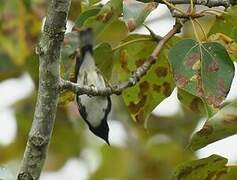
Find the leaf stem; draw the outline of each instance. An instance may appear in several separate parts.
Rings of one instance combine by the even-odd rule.
[[[196,25],[197,23],[200,28],[202,32],[206,42],[207,40],[207,36],[204,29],[201,24],[197,19],[194,19],[194,23],[195,21]]]
[[[147,38],[142,38],[129,41],[119,45],[113,48],[112,47],[112,51],[118,50],[119,49],[123,47],[137,42],[146,41],[151,41],[155,39],[151,37]]]
[[[194,12],[194,5],[193,0],[190,0],[190,14],[193,14]]]
[[[175,6],[175,5],[171,3],[166,0],[162,0],[165,4],[171,8],[176,10],[182,14],[186,15],[185,12],[184,12],[179,8]]]
[[[194,22],[192,18],[190,18],[190,19],[193,29],[196,40],[200,43],[201,43],[201,41],[198,35],[197,30],[195,26]]]

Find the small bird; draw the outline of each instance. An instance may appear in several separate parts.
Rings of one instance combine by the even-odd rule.
[[[84,95],[80,95],[76,94],[76,100],[80,114],[89,127],[90,130],[97,136],[103,139],[109,146],[110,144],[108,139],[109,131],[109,127],[107,121],[107,117],[111,110],[111,101],[110,96],[91,96],[83,94]],[[80,54],[76,57],[75,75],[77,84],[81,86],[88,86],[105,89],[106,85],[105,81],[99,70],[96,66],[93,56],[93,33],[91,28],[79,32]]]

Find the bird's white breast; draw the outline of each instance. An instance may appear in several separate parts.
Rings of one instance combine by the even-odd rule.
[[[98,96],[94,96],[82,95],[79,97],[82,105],[86,107],[87,117],[87,119],[89,122],[93,127],[97,127],[101,122],[104,117],[106,109],[107,109],[108,105],[108,101],[107,97]],[[81,63],[80,69],[78,74],[77,83],[82,86],[85,85],[89,86],[93,85],[97,88],[105,88],[105,82],[101,74],[97,72],[97,68],[95,65],[94,60],[90,53],[86,53],[82,64]],[[87,84],[83,84],[85,83],[85,77],[87,80]]]

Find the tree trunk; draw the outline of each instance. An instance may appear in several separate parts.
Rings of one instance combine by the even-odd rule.
[[[18,176],[18,180],[28,180],[32,179],[36,180],[39,179],[46,157],[48,147],[53,129],[56,112],[59,93],[60,73],[60,51],[61,47],[64,37],[64,33],[66,29],[66,25],[67,17],[70,5],[70,0],[50,0],[48,6],[48,10],[43,32],[39,43],[35,51],[39,54],[39,86],[38,95],[34,117],[32,127],[30,131],[23,159]]]

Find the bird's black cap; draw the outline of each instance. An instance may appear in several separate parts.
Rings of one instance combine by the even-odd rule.
[[[108,137],[109,135],[109,128],[108,124],[106,120],[104,120],[99,126],[95,128],[89,125],[89,129],[97,136],[101,138],[109,145],[110,145]]]
[[[97,136],[101,138],[109,145],[110,145],[108,137],[109,137],[109,127],[107,122],[107,118],[109,113],[111,110],[111,101],[110,96],[107,96],[108,105],[103,118],[100,125],[96,127],[93,127],[89,122],[87,119],[87,113],[85,107],[81,103],[79,96],[77,94],[76,99],[79,111],[82,117],[89,127],[90,130]]]

